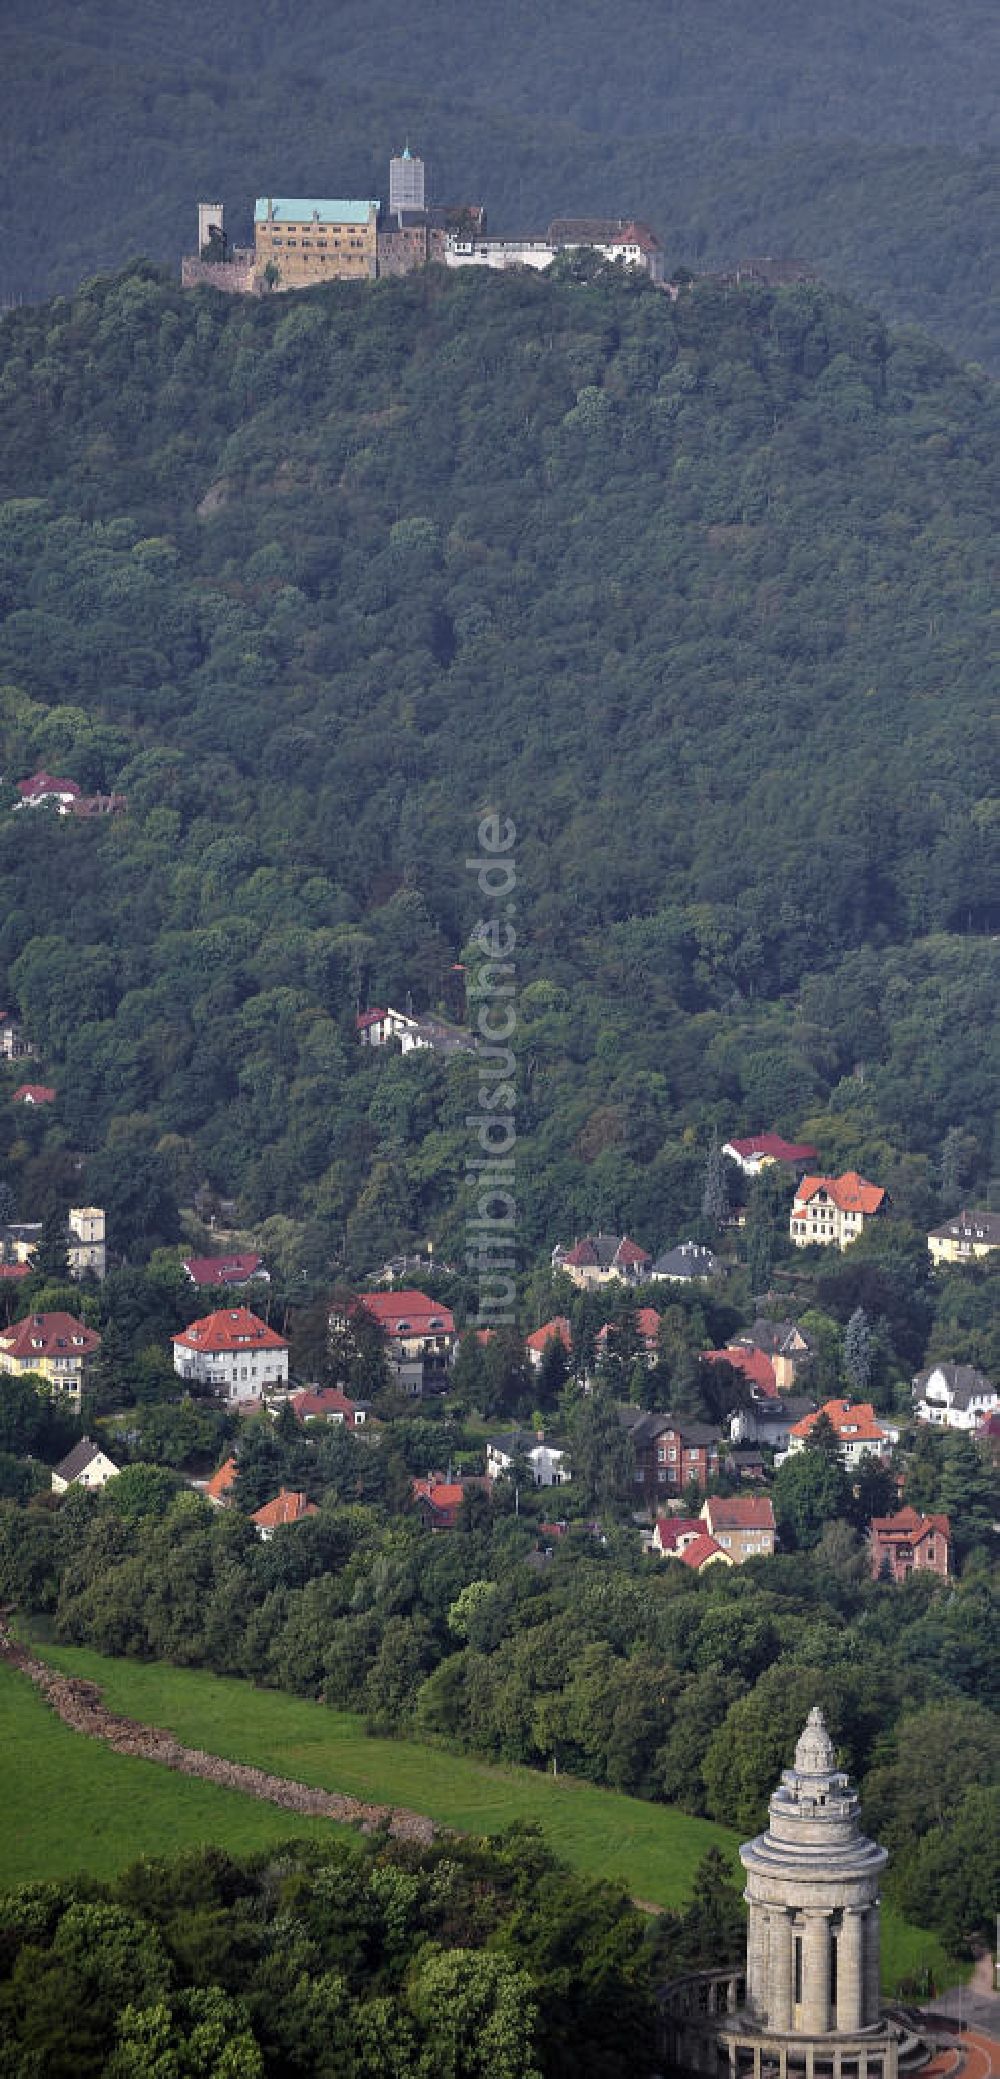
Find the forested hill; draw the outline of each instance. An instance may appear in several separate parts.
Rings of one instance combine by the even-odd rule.
[[[1000,355],[987,271],[995,209],[997,13],[989,0],[827,0],[822,8],[793,0],[619,0],[547,0],[545,7],[430,0],[417,11],[388,0],[377,13],[353,0],[298,0],[292,19],[282,0],[170,0],[8,0],[4,12],[5,121],[0,157],[6,201],[0,298],[44,296],[141,252],[172,263],[193,242],[196,200],[224,198],[235,237],[247,236],[254,194],[385,195],[388,156],[406,137],[426,156],[433,199],[485,201],[496,231],[539,231],[556,215],[639,213],[663,233],[670,262],[709,268],[755,253],[800,254],[836,285],[869,297],[896,317],[924,324],[961,354],[995,366]]]
[[[323,1254],[334,1232],[362,1268],[409,1234],[459,1232],[471,1064],[362,1059],[352,1032],[357,1001],[448,1003],[448,974],[480,910],[467,859],[487,803],[517,824],[524,1239],[540,1247],[596,1211],[663,1238],[697,1207],[706,1131],[808,1125],[828,1158],[875,1165],[916,1218],[925,1214],[943,1136],[960,1129],[969,1185],[989,1176],[991,1117],[991,757],[995,691],[986,678],[994,392],[918,338],[894,337],[870,314],[825,292],[697,289],[673,304],[643,281],[427,276],[259,302],[180,292],[143,266],[2,322],[2,723],[0,999],[20,1004],[59,1093],[55,1141],[92,1151],[90,1188],[123,1205],[136,1170],[181,1192],[205,1173],[255,1220],[282,1215]],[[90,823],[13,810],[13,781],[41,766],[128,795],[128,816]],[[127,1220],[156,1236],[158,1211],[131,1201]]]

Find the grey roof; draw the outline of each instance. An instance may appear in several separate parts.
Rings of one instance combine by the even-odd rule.
[[[992,1246],[1000,1246],[1000,1213],[976,1210],[970,1211],[964,1209],[931,1232],[931,1239],[939,1240],[980,1241]]]
[[[768,1356],[783,1354],[804,1356],[811,1353],[814,1347],[810,1338],[795,1322],[788,1320],[778,1322],[765,1318],[758,1318],[753,1324],[751,1329],[735,1338],[734,1343],[738,1346],[757,1350]],[[800,1336],[804,1347],[800,1352],[794,1348],[794,1340],[796,1335]]]
[[[102,1455],[103,1447],[95,1443],[88,1437],[83,1437],[54,1469],[54,1475],[71,1484],[97,1456]]]
[[[641,1448],[649,1445],[668,1432],[673,1432],[680,1437],[683,1444],[690,1446],[718,1444],[720,1432],[703,1422],[681,1418],[665,1413],[650,1412],[642,1415],[635,1423],[623,1420],[634,1445]],[[625,1411],[619,1406],[619,1419],[623,1419]]]
[[[987,1376],[972,1366],[942,1363],[931,1367],[916,1375],[913,1381],[914,1394],[919,1398],[923,1397],[931,1377],[939,1373],[944,1379],[953,1406],[967,1410],[973,1399],[996,1395],[996,1390]]]
[[[710,1249],[692,1241],[685,1241],[672,1250],[661,1255],[653,1265],[653,1275],[682,1279],[707,1277],[716,1273],[719,1268],[719,1261]]]
[[[547,1435],[541,1438],[534,1431],[523,1429],[516,1429],[487,1439],[487,1448],[511,1456],[526,1456],[539,1446],[556,1451],[563,1451],[566,1446],[557,1444]]]

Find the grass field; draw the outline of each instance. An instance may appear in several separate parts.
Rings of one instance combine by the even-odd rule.
[[[554,1850],[577,1870],[622,1881],[634,1896],[652,1904],[677,1907],[690,1893],[697,1865],[710,1847],[719,1846],[738,1870],[737,1837],[710,1822],[568,1779],[519,1768],[505,1768],[409,1742],[370,1738],[356,1716],[208,1673],[106,1658],[90,1651],[44,1644],[35,1648],[51,1665],[98,1683],[111,1710],[167,1728],[188,1745],[321,1787],[423,1812],[444,1825],[475,1834],[494,1833],[516,1820],[536,1821]],[[58,1737],[39,1798],[27,1752],[21,1793],[42,1816],[0,1842],[0,1882],[45,1875],[83,1865],[105,1874],[141,1853],[166,1853],[196,1839],[214,1838],[234,1849],[325,1828],[330,1822],[303,1823],[276,1809],[111,1753],[66,1730],[31,1692],[32,1722]],[[928,1963],[943,1984],[956,1974],[935,1937],[903,1922],[886,1906],[883,1918],[883,1978],[890,1990],[900,1978]],[[107,1772],[107,1812],[95,1807],[96,1764]],[[66,1742],[74,1751],[75,1777],[58,1774]],[[6,1738],[0,1748],[0,1781],[5,1789],[11,1748]],[[116,1769],[131,1771],[125,1795],[112,1789]],[[29,1686],[2,1670],[5,1688]],[[172,1826],[173,1836],[151,1839],[150,1832]]]

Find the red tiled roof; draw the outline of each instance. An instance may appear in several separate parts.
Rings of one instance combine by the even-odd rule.
[[[17,1280],[31,1275],[32,1266],[26,1262],[12,1265],[0,1264],[0,1280]]]
[[[644,252],[654,252],[660,249],[660,241],[648,225],[630,220],[613,236],[609,243],[636,245]]]
[[[229,1495],[236,1479],[237,1463],[235,1457],[231,1456],[216,1470],[206,1484],[205,1492],[212,1499],[220,1501]]]
[[[768,1496],[746,1496],[726,1497],[714,1496],[707,1500],[702,1511],[702,1517],[714,1535],[720,1530],[775,1530],[775,1520],[772,1502]]]
[[[263,1259],[256,1253],[238,1253],[225,1256],[182,1259],[182,1266],[194,1283],[200,1286],[219,1286],[238,1283],[254,1276],[261,1267]]]
[[[877,1419],[870,1403],[852,1403],[844,1399],[832,1399],[794,1424],[789,1432],[791,1436],[806,1438],[821,1416],[826,1416],[839,1439],[853,1441],[864,1440],[879,1442],[885,1441],[886,1432]]]
[[[356,1405],[338,1388],[302,1389],[290,1397],[290,1404],[296,1416],[301,1419],[311,1416],[323,1416],[338,1415],[353,1418]]]
[[[676,1554],[680,1561],[694,1570],[699,1570],[707,1561],[718,1558],[732,1565],[731,1558],[711,1535],[704,1533],[685,1546]]]
[[[622,1264],[633,1264],[638,1265],[652,1263],[649,1253],[627,1236],[623,1236],[615,1255],[615,1261]]]
[[[865,1180],[856,1172],[849,1171],[836,1178],[812,1175],[803,1177],[796,1193],[795,1206],[807,1203],[821,1190],[825,1190],[839,1210],[871,1214],[877,1212],[886,1196],[884,1189]]]
[[[525,1338],[525,1348],[543,1353],[550,1342],[560,1342],[567,1353],[571,1350],[571,1327],[567,1317],[556,1316]]]
[[[706,1363],[726,1362],[756,1386],[765,1396],[773,1398],[777,1395],[776,1380],[772,1361],[760,1350],[747,1350],[737,1347],[727,1347],[723,1349],[702,1353],[702,1361]]]
[[[454,1317],[450,1310],[421,1292],[412,1289],[385,1293],[366,1293],[358,1296],[355,1305],[362,1307],[391,1335],[438,1333],[454,1333]]]
[[[362,1013],[358,1013],[356,1017],[356,1030],[362,1031],[383,1020],[387,1015],[386,1009],[372,1008]]]
[[[428,1500],[438,1509],[450,1509],[457,1508],[463,1500],[465,1491],[461,1483],[452,1483],[432,1478],[416,1478],[411,1482],[414,1498]]]
[[[946,1540],[950,1539],[950,1518],[944,1514],[924,1516],[908,1505],[891,1517],[873,1518],[870,1526],[872,1533],[882,1540],[900,1539],[915,1543],[936,1532]]]
[[[7,1354],[21,1358],[44,1358],[69,1354],[88,1355],[100,1347],[102,1337],[79,1320],[65,1312],[32,1313],[14,1324],[0,1338],[0,1346]]]
[[[676,1551],[681,1540],[700,1538],[704,1535],[704,1526],[700,1518],[690,1518],[679,1516],[658,1517],[656,1525],[656,1535],[659,1540],[659,1548],[665,1553]]]
[[[202,1354],[238,1353],[252,1348],[287,1351],[289,1343],[245,1307],[218,1310],[188,1325],[186,1329],[172,1337],[173,1343]]]
[[[764,1132],[741,1138],[733,1138],[726,1143],[736,1154],[745,1159],[764,1157],[775,1161],[791,1163],[806,1162],[816,1159],[817,1149],[809,1144],[795,1144],[787,1141],[774,1132]]]
[[[37,1104],[55,1102],[57,1092],[53,1087],[27,1083],[22,1085],[13,1093],[12,1102],[29,1102]]]
[[[309,1502],[304,1492],[282,1489],[276,1497],[253,1513],[250,1520],[260,1529],[271,1529],[298,1522],[304,1518],[318,1513],[317,1505]]]
[[[17,790],[25,801],[43,797],[48,794],[59,794],[77,797],[81,792],[79,784],[72,780],[54,777],[44,771],[40,771],[30,777],[17,783]]]

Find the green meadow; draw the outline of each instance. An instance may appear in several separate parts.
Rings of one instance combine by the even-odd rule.
[[[714,1823],[576,1781],[484,1762],[406,1741],[371,1738],[354,1715],[201,1671],[103,1657],[89,1650],[46,1645],[34,1649],[54,1667],[99,1684],[109,1709],[169,1729],[186,1744],[297,1780],[383,1804],[406,1806],[459,1831],[489,1835],[517,1821],[537,1822],[552,1848],[571,1866],[591,1876],[618,1879],[637,1898],[653,1906],[677,1907],[690,1895],[697,1866],[710,1847],[720,1847],[738,1870],[737,1838]],[[0,1881],[10,1883],[87,1868],[105,1876],[141,1854],[169,1854],[197,1840],[215,1839],[237,1852],[297,1833],[323,1833],[331,1822],[305,1821],[251,1799],[127,1758],[68,1731],[22,1678],[0,1669],[0,1755],[5,1808],[16,1816],[0,1840]],[[888,1990],[902,1977],[928,1963],[942,1983],[955,1972],[935,1936],[904,1923],[888,1906],[884,1912],[883,1977]]]

